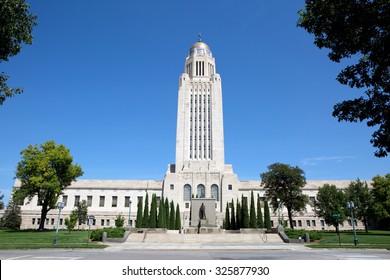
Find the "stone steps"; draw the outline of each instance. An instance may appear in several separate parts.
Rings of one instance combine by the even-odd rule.
[[[131,233],[126,242],[134,242],[157,243],[265,243],[259,234],[195,234],[161,233],[147,233],[145,240],[144,239],[144,233]],[[267,234],[267,238],[266,243],[283,243],[280,237],[276,234]]]

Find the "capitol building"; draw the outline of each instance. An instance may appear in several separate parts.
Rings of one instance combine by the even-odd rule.
[[[246,197],[249,202],[252,191],[255,197],[259,195],[263,202],[266,195],[260,180],[240,181],[231,164],[226,164],[224,158],[224,134],[222,96],[222,80],[216,69],[216,62],[212,52],[207,44],[200,40],[190,47],[184,66],[184,71],[179,78],[176,142],[176,154],[175,163],[169,164],[163,180],[89,180],[81,179],[72,183],[59,198],[65,205],[59,222],[60,228],[65,228],[64,219],[68,217],[79,201],[86,200],[88,207],[88,214],[95,217],[91,229],[115,226],[114,220],[118,214],[124,216],[126,221],[130,222],[128,226],[135,227],[137,210],[137,203],[141,198],[144,202],[146,194],[150,197],[155,194],[158,200],[163,197],[179,205],[181,211],[182,227],[186,229],[192,226],[190,218],[191,207],[197,199],[207,200],[212,207],[212,223],[218,227],[222,226],[227,203]],[[334,228],[326,224],[323,219],[316,217],[312,204],[308,204],[304,212],[293,217],[296,229],[325,230]],[[21,207],[22,217],[21,229],[38,228],[40,220],[41,208],[38,204],[35,196],[28,204],[27,198]],[[348,187],[350,180],[308,180],[303,192],[313,201],[319,188],[325,184],[332,184],[342,189]],[[57,222],[58,210],[52,210],[48,213],[44,228],[56,228]],[[278,214],[270,212],[273,226],[277,226]],[[351,220],[345,222],[341,229],[352,229]],[[281,209],[282,216],[287,220],[287,209]],[[20,181],[15,181],[14,188],[20,187]],[[364,228],[362,223],[358,221],[357,228]]]

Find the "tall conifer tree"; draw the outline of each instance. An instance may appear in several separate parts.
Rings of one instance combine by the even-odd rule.
[[[143,209],[143,200],[142,198],[138,200],[137,207],[137,213],[136,228],[142,228],[143,224],[143,217],[142,213]]]
[[[235,214],[234,200],[232,199],[231,217],[230,226],[232,230],[237,230],[237,228]]]
[[[256,214],[254,198],[253,191],[251,192],[251,196],[250,213],[250,228],[256,228],[257,221],[256,220]]]
[[[175,229],[177,230],[181,230],[181,222],[180,211],[179,204],[177,204],[176,207],[176,211],[175,226],[176,224]]]
[[[272,226],[271,225],[270,212],[267,200],[265,200],[264,205],[264,225],[266,229],[271,229]]]
[[[259,194],[258,193],[257,200],[257,227],[260,228],[264,228],[264,223],[263,216],[261,208],[261,202]]]
[[[149,228],[150,219],[149,218],[149,204],[148,193],[146,193],[144,209],[143,218],[143,228]]]

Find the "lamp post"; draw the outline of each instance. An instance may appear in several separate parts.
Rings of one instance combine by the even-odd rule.
[[[282,225],[281,224],[280,217],[280,198],[277,198],[278,206],[278,226]]]
[[[61,210],[64,208],[64,202],[58,202],[57,204],[58,210],[59,208],[58,217],[56,230],[55,237],[53,243],[53,245],[57,245],[58,243],[58,234],[60,219]]]
[[[129,207],[128,222],[128,227],[131,227],[131,207],[132,201],[130,197],[129,199]]]
[[[354,245],[357,246],[358,244],[358,240],[356,234],[355,223],[353,213],[353,211],[355,207],[353,201],[349,201],[351,202],[347,202],[347,207],[351,212],[351,220],[353,228],[354,238]]]

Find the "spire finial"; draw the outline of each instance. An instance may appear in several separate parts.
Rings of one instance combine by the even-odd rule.
[[[198,34],[198,42],[202,42],[202,39],[200,31]]]

